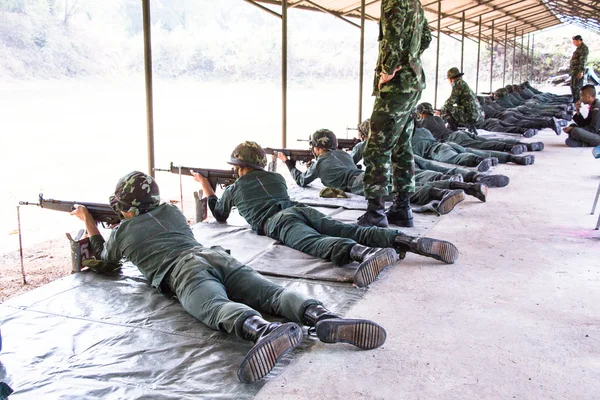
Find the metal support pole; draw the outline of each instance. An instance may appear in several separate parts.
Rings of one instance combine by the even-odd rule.
[[[511,84],[515,84],[515,67],[516,55],[516,51],[517,41],[516,43],[517,31],[515,27],[514,31],[513,42],[513,50],[512,69],[512,75]]]
[[[505,27],[505,31],[504,50],[504,56],[503,75],[503,82],[502,86],[504,87],[506,83],[505,84],[506,78],[507,59],[508,41],[508,24],[506,24]]]
[[[438,0],[438,9],[437,18],[438,16],[437,25],[437,37],[436,60],[435,77],[434,100],[434,109],[437,108],[438,80],[439,82],[439,61],[440,43],[442,34],[440,30],[441,28],[441,0]]]
[[[462,17],[462,25],[461,44],[461,62],[460,71],[463,72],[464,70],[464,53],[465,33],[465,13],[463,10]]]
[[[155,177],[154,136],[153,107],[153,89],[152,66],[151,39],[151,25],[150,0],[142,0],[143,21],[144,43],[144,60],[145,74],[146,96],[147,135],[148,163],[149,176]]]
[[[519,74],[519,83],[523,82],[522,77],[523,56],[524,42],[524,32],[522,31],[521,37],[521,41],[520,60],[519,65],[520,69]]]
[[[364,62],[364,46],[365,24],[365,0],[361,0],[361,16],[360,49],[360,54],[359,77],[359,94],[358,117],[358,124],[362,123],[362,110],[363,88]]]
[[[491,28],[492,32],[491,32],[490,53],[490,89],[490,93],[492,92],[493,84],[493,73],[494,53],[494,20],[492,20]]]
[[[26,275],[24,267],[23,255],[22,238],[21,230],[20,215],[20,206],[17,206],[18,227],[19,237],[19,246],[20,256],[21,270],[23,282],[23,284],[27,284]]]
[[[531,53],[532,71],[532,76],[533,74],[532,80],[535,80],[535,73],[534,75],[533,67],[535,64],[534,48],[535,42],[535,34],[533,34],[532,37]]]
[[[482,18],[483,17],[479,16],[479,20],[478,41],[477,61],[476,74],[476,78],[475,93],[478,93],[479,73],[480,69],[480,58],[481,42]]]
[[[527,65],[525,69],[525,80],[529,80],[529,68],[531,65],[531,59],[529,53],[529,46],[531,38],[530,37],[528,32],[527,37],[527,57],[524,58],[527,60]]]
[[[282,0],[282,144],[283,148],[287,148],[287,60],[288,62],[287,53],[287,22],[288,22],[287,18],[288,0]]]

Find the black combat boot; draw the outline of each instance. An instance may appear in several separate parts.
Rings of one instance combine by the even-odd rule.
[[[249,383],[254,382],[263,378],[272,370],[279,359],[285,354],[294,348],[302,341],[303,335],[301,327],[296,324],[291,322],[285,323],[271,323],[256,315],[252,315],[245,320],[242,327],[242,331],[245,339],[255,342],[254,346],[246,355],[238,369],[237,373],[239,380],[245,383]]]
[[[537,130],[535,129],[528,129],[522,134],[525,138],[529,138],[532,137],[537,134]]]
[[[553,117],[552,116],[549,126],[556,134],[556,135],[560,135],[562,131],[562,127],[560,121]]]
[[[485,184],[479,183],[450,182],[450,189],[462,189],[468,195],[473,196],[483,202],[486,202],[487,192],[488,194],[488,188]]]
[[[392,248],[374,248],[356,244],[350,250],[350,257],[352,261],[356,261],[360,263],[354,276],[354,284],[358,287],[365,287],[377,279],[382,270],[394,263],[398,260],[398,255]]]
[[[304,311],[303,322],[308,326],[313,327],[316,334],[320,341],[327,343],[349,343],[361,349],[366,350],[374,349],[383,345],[386,339],[386,332],[384,328],[377,324],[369,320],[359,319],[348,319],[342,318],[331,312],[321,305],[311,305]]]
[[[493,187],[504,187],[508,185],[510,181],[509,177],[502,175],[486,175],[482,174],[474,173],[474,175],[468,177],[471,179],[466,181],[468,182],[477,183],[481,183],[485,184],[488,188]]]
[[[524,156],[509,156],[508,162],[511,162],[520,165],[530,165],[534,164],[536,158],[532,155],[526,155]]]
[[[530,151],[542,151],[544,148],[544,143],[542,142],[530,142],[532,143],[527,143],[526,146],[529,152]]]
[[[411,252],[424,256],[434,258],[443,262],[450,264],[454,263],[458,258],[458,250],[451,242],[424,237],[423,238],[415,237],[403,234],[398,234],[395,239],[394,246],[400,253]]]
[[[396,193],[392,206],[385,212],[388,222],[395,225],[403,227],[414,227],[412,211],[410,207],[410,193],[404,192]]]
[[[456,204],[462,202],[465,198],[465,194],[463,190],[457,189],[453,190],[443,189],[432,187],[430,190],[431,197],[435,200],[439,200],[437,207],[437,212],[441,215],[447,214],[452,211]]]
[[[476,162],[478,162],[478,164],[476,167],[478,172],[485,172],[489,170],[493,165],[493,161],[492,158],[489,158],[477,157]]]
[[[378,227],[385,228],[389,226],[387,217],[385,211],[385,202],[383,197],[372,199],[368,199],[367,210],[365,214],[358,218],[357,225],[362,226],[374,226]]]
[[[507,145],[507,147],[506,151],[507,151],[514,155],[518,155],[524,153],[522,152],[528,151],[528,149],[526,145],[522,144],[517,144],[515,145]]]

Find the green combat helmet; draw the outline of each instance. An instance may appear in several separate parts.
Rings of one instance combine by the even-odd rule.
[[[498,99],[505,97],[507,93],[507,90],[503,88],[499,88],[494,92],[494,96],[497,100]]]
[[[455,67],[453,67],[449,69],[447,73],[447,78],[450,79],[458,78],[463,76],[464,74],[465,73],[461,73],[459,69]]]
[[[236,166],[257,169],[263,169],[267,164],[266,154],[263,148],[254,141],[246,141],[236,146],[232,153],[228,163]]]
[[[434,114],[434,110],[432,104],[427,102],[423,102],[423,103],[418,104],[416,108],[417,113],[422,114],[428,114],[432,115]]]
[[[368,138],[368,137],[370,130],[370,119],[367,119],[361,123],[357,126],[357,128],[361,137],[364,139]]]
[[[114,194],[109,197],[109,201],[112,208],[120,215],[120,212],[133,212],[136,216],[147,212],[157,207],[160,203],[160,194],[158,186],[153,177],[138,171],[133,171],[120,179],[116,186]]]
[[[313,133],[311,139],[309,143],[311,147],[315,147],[330,150],[335,150],[338,144],[337,139],[334,133],[327,129],[321,129]]]

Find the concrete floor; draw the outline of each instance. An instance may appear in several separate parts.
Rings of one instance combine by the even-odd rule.
[[[491,189],[487,204],[469,199],[441,219],[428,236],[452,241],[460,249],[460,258],[456,264],[448,266],[411,254],[383,279],[372,284],[365,298],[349,312],[347,316],[370,318],[384,326],[388,336],[384,347],[371,351],[358,351],[348,345],[328,345],[319,343],[293,361],[284,373],[266,385],[256,399],[600,399],[600,232],[593,229],[598,215],[589,215],[600,176],[600,161],[592,157],[590,148],[568,149],[564,144],[565,134],[557,136],[547,128],[532,139],[544,141],[546,150],[537,153],[534,166],[501,165],[494,170],[512,179],[508,187]]]

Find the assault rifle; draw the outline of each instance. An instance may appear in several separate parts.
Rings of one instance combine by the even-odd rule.
[[[355,138],[337,138],[338,143],[337,148],[337,149],[342,150],[352,150],[357,144],[361,142],[361,139]],[[298,141],[304,142],[308,142],[311,140],[309,139],[298,139]],[[354,129],[352,128],[347,128],[350,129]]]
[[[268,148],[264,148],[266,154],[273,156],[273,160],[269,163],[268,170],[274,172],[276,171],[277,160],[276,153],[282,153],[289,157],[290,159],[295,161],[299,161],[309,166],[315,158],[311,150],[286,149],[278,148],[270,148],[266,147]]]
[[[169,169],[164,169],[154,168],[155,171],[169,172],[180,175],[193,176],[192,171],[193,171],[207,178],[214,191],[218,185],[221,187],[226,187],[234,183],[237,179],[237,175],[233,169],[229,170],[198,168],[179,166],[175,166],[171,161]]]
[[[44,199],[42,192],[39,195],[39,202],[37,203],[23,201],[19,201],[19,205],[32,205],[47,209],[65,212],[70,212],[74,210],[76,205],[81,205],[86,207],[94,219],[105,227],[118,224],[121,220],[117,212],[112,209],[109,204],[92,203],[73,201],[66,201],[50,199]]]

